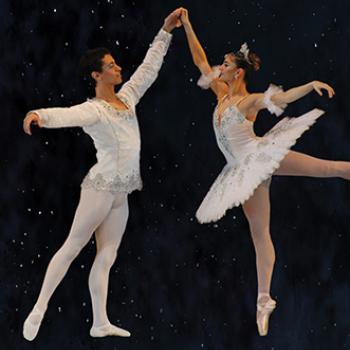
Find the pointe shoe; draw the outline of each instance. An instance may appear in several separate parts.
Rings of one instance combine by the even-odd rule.
[[[90,330],[90,336],[93,337],[118,336],[123,337],[130,337],[131,334],[128,331],[113,325],[109,323],[106,324],[98,327],[92,327]]]
[[[266,336],[268,333],[269,321],[269,317],[276,307],[276,301],[271,298],[269,294],[265,293],[259,293],[257,305],[257,321],[256,319],[259,335],[262,336]],[[269,298],[266,302],[262,302],[260,301],[265,295]]]
[[[43,317],[44,317],[44,313],[39,310],[40,309],[34,308],[28,316],[25,321],[23,327],[23,336],[26,340],[31,341],[35,338],[39,330]]]

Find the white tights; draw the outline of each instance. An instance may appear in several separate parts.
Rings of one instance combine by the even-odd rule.
[[[258,281],[258,293],[263,295],[269,294],[271,281],[275,259],[275,253],[270,234],[270,207],[269,190],[270,180],[267,180],[256,189],[252,197],[243,204],[243,209],[249,223],[251,234],[255,249]],[[291,176],[326,177],[339,177],[345,179],[350,180],[350,162],[323,160],[300,153],[291,150],[282,161],[279,168],[275,171],[274,175]]]
[[[91,296],[93,311],[93,327],[99,327],[109,322],[107,315],[106,308],[109,274],[110,269],[116,258],[117,251],[121,241],[126,225],[128,217],[128,209],[127,194],[123,193],[114,194],[106,191],[98,191],[91,189],[83,189],[70,232],[62,247],[58,250],[49,263],[39,296],[34,309],[43,313],[46,311],[48,303],[53,293],[65,275],[70,265],[82,249],[88,242],[95,231],[95,235],[97,252],[89,277],[89,288]]]

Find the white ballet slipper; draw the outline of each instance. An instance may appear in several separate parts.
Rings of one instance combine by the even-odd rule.
[[[28,316],[25,321],[23,327],[23,336],[26,340],[30,341],[34,340],[39,330],[42,321],[44,316],[44,312],[41,312],[38,308],[34,308]]]
[[[269,322],[269,317],[276,307],[276,301],[271,298],[269,294],[265,293],[259,293],[257,305],[257,319],[256,319],[258,330],[260,336],[265,336],[268,334]],[[264,302],[260,301],[265,295],[269,298],[268,300]]]
[[[106,324],[98,327],[92,327],[90,330],[90,336],[93,337],[118,336],[123,337],[130,337],[131,334],[128,331],[113,325],[109,323]]]

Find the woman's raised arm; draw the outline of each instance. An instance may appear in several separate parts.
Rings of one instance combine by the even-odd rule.
[[[214,77],[214,72],[208,61],[206,54],[197,37],[193,29],[189,18],[187,9],[182,8],[182,13],[180,18],[184,28],[189,46],[192,56],[194,64],[198,67],[203,76],[210,78],[210,86],[219,99],[223,95],[227,93],[227,85],[223,82],[219,81],[218,77]]]

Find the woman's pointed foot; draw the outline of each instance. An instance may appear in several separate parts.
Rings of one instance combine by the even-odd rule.
[[[266,336],[268,333],[269,323],[269,319],[271,314],[274,310],[276,307],[276,301],[272,299],[268,293],[259,293],[258,297],[257,308],[257,312],[256,319],[258,330],[260,336]]]

